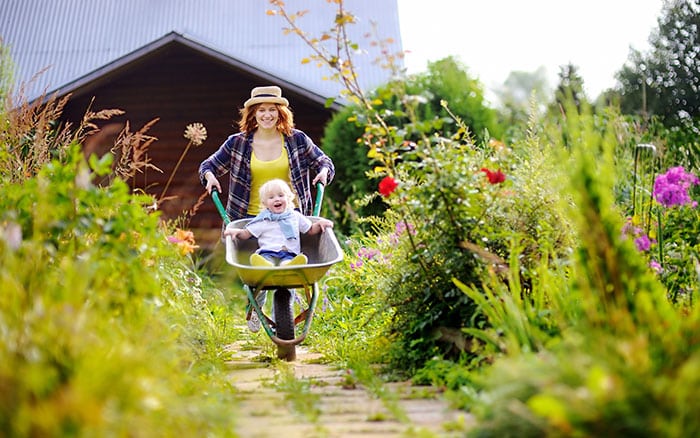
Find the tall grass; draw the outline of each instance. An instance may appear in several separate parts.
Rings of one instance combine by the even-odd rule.
[[[119,175],[110,178],[111,184],[95,185],[113,172],[112,155],[86,160],[79,145],[85,136],[97,129],[92,121],[116,114],[108,110],[87,114],[80,126],[56,128],[65,99],[30,104],[15,98],[5,98],[0,120],[0,292],[0,436],[234,436],[230,407],[235,395],[227,382],[223,368],[224,344],[232,340],[232,329],[224,323],[227,305],[221,292],[197,273],[191,255],[166,239],[174,231],[152,208],[154,198],[133,193]],[[139,166],[132,161],[122,168]]]
[[[650,269],[644,257],[630,241],[622,238],[623,217],[613,198],[616,141],[609,132],[592,129],[593,117],[568,111],[568,149],[562,148],[571,202],[565,206],[578,232],[578,245],[570,269],[537,285],[551,298],[543,308],[554,312],[560,335],[555,338],[545,336],[538,339],[546,347],[534,352],[521,348],[530,344],[529,332],[538,326],[525,305],[511,305],[519,290],[504,290],[484,298],[482,304],[494,328],[483,333],[503,332],[501,339],[506,345],[492,365],[473,375],[473,384],[459,390],[479,420],[479,426],[473,430],[473,436],[658,436],[676,437],[694,436],[700,433],[700,422],[689,407],[698,404],[698,394],[689,389],[700,383],[700,353],[697,334],[699,311],[677,308],[669,301],[665,288]]]

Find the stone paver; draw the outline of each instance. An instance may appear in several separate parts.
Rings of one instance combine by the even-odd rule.
[[[249,349],[242,343],[230,345],[232,357],[228,364],[231,368],[230,377],[233,385],[239,393],[240,404],[235,409],[237,432],[242,438],[268,438],[322,437],[343,438],[348,437],[381,438],[414,436],[427,437],[453,437],[464,436],[465,429],[471,420],[468,414],[449,408],[448,404],[437,395],[425,397],[431,393],[424,388],[417,389],[405,383],[392,383],[385,386],[398,396],[398,406],[406,419],[402,422],[394,416],[381,401],[360,385],[345,386],[344,371],[318,363],[319,355],[310,352],[303,346],[297,346],[297,360],[287,364],[288,368],[273,365],[261,350]],[[289,389],[280,388],[280,368],[293,373],[295,383],[303,385],[304,396],[300,396]],[[416,398],[415,393],[423,394]]]

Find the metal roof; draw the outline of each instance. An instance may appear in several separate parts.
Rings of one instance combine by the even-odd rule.
[[[338,96],[340,85],[322,78],[330,71],[318,68],[312,63],[302,65],[301,60],[311,55],[311,50],[298,36],[284,33],[285,22],[281,17],[267,15],[266,11],[274,8],[265,0],[123,0],[116,2],[109,0],[3,0],[0,4],[0,36],[16,67],[15,83],[25,85],[24,96],[31,101],[43,94],[64,93],[85,83],[106,71],[174,38],[232,64],[247,66],[270,78],[278,78],[324,98]],[[379,37],[394,39],[393,52],[401,51],[401,44],[397,0],[344,0],[345,8],[359,18],[358,23],[348,27],[350,39],[360,45],[364,52],[353,55],[361,84],[366,91],[380,85],[389,79],[390,73],[373,62],[380,55],[378,47],[372,46],[365,35],[372,33],[372,23],[376,23]],[[303,10],[310,11],[298,20],[300,27],[310,35],[317,36],[333,27],[336,9],[335,4],[322,0],[287,0],[285,8],[290,13]]]

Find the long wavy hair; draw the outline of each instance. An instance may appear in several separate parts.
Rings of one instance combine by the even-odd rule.
[[[240,120],[238,124],[240,131],[246,133],[252,133],[257,129],[258,125],[255,116],[257,109],[263,103],[259,103],[240,110]],[[293,113],[287,106],[274,103],[278,111],[277,130],[286,136],[291,135],[294,127]]]

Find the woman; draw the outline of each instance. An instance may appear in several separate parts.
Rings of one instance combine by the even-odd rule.
[[[200,164],[199,171],[200,180],[209,194],[214,187],[221,193],[221,188],[218,178],[229,172],[229,187],[226,211],[231,220],[257,216],[261,211],[260,187],[268,180],[281,179],[289,184],[295,192],[301,214],[311,215],[313,207],[312,188],[317,182],[326,185],[332,181],[335,171],[332,160],[320,150],[306,134],[294,127],[293,114],[289,108],[289,103],[278,86],[254,87],[240,112],[239,132],[228,137],[218,150]],[[248,326],[254,333],[260,329],[260,322],[257,313],[253,311],[248,313]],[[256,299],[261,306],[265,303],[266,294],[261,292]]]
[[[200,179],[209,194],[214,186],[221,193],[221,186],[217,178],[229,172],[229,190],[226,211],[231,220],[255,216],[261,211],[259,188],[268,180],[278,178],[288,182],[295,192],[300,203],[299,208],[303,215],[310,215],[313,207],[312,187],[319,182],[325,185],[332,181],[335,171],[332,160],[321,151],[305,133],[295,128],[292,113],[287,99],[282,97],[282,90],[276,86],[255,87],[240,113],[239,133],[229,136],[216,152],[202,162],[199,168]]]

